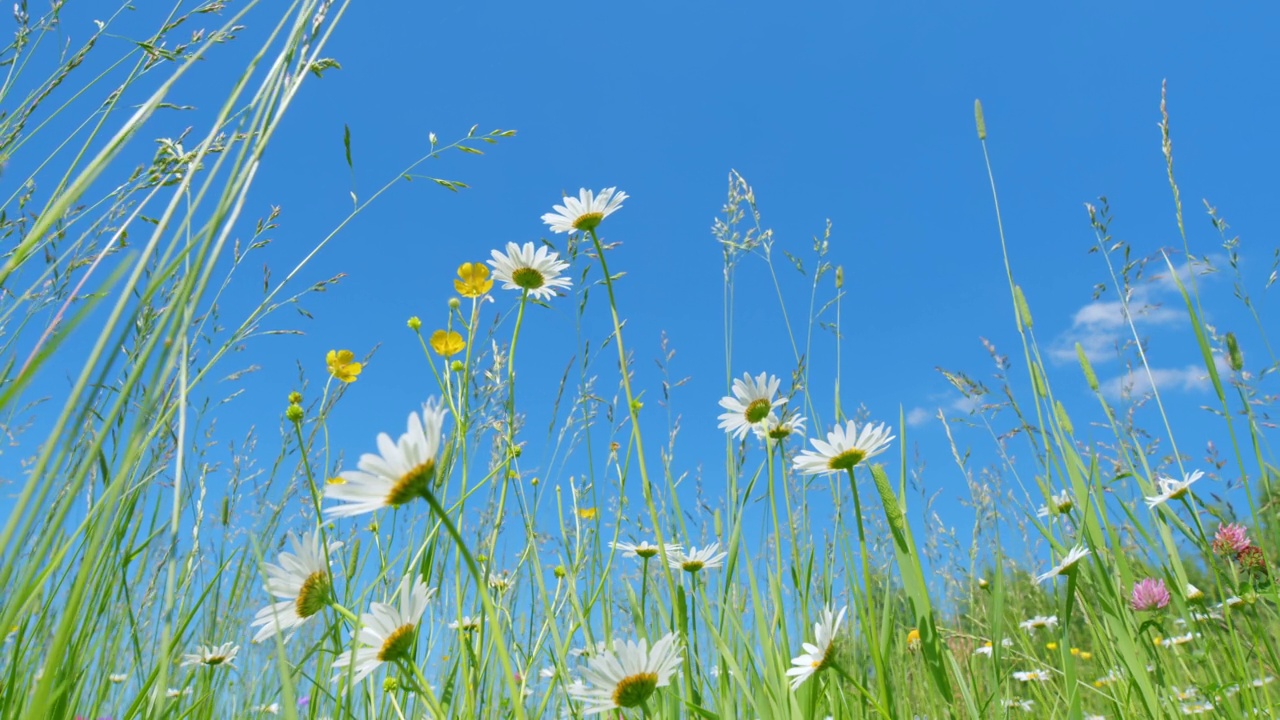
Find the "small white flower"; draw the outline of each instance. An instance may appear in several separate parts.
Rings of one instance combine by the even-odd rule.
[[[1043,670],[1034,670],[1030,671],[1018,671],[1013,673],[1013,677],[1020,682],[1027,682],[1036,681],[1043,682],[1052,679],[1052,675],[1048,672]]]
[[[506,248],[506,255],[494,249],[488,264],[494,268],[494,278],[503,282],[503,289],[527,291],[529,296],[537,300],[547,301],[555,297],[557,289],[569,289],[572,284],[570,278],[561,274],[570,266],[567,262],[560,260],[558,254],[544,245],[535,249],[534,243],[528,242],[521,246],[511,241]]]
[[[1193,633],[1189,632],[1184,635],[1170,637],[1160,640],[1159,643],[1162,647],[1168,648],[1188,643],[1202,636],[1200,633]]]
[[[1056,515],[1068,513],[1072,508],[1074,504],[1074,497],[1070,491],[1065,489],[1059,494],[1055,494],[1051,496],[1051,506],[1041,506],[1037,512],[1037,517],[1046,518]]]
[[[859,433],[855,421],[850,420],[843,426],[837,425],[828,434],[825,442],[816,438],[810,440],[814,450],[805,450],[792,461],[796,471],[808,475],[813,475],[848,471],[864,461],[883,452],[894,438],[891,428],[885,425],[865,425]]]
[[[1170,691],[1177,700],[1182,701],[1187,701],[1195,699],[1199,694],[1199,690],[1194,685],[1181,690],[1176,686],[1170,686]]]
[[[553,666],[542,667],[539,672],[539,676],[544,679],[553,679],[556,675],[556,670]]]
[[[336,682],[347,675],[347,667],[354,670],[353,684],[358,684],[385,662],[409,658],[416,638],[418,625],[434,592],[420,578],[405,576],[399,585],[396,604],[371,603],[370,612],[362,614],[360,631],[354,639],[353,648],[340,654],[333,663],[335,673],[331,682]]]
[[[780,417],[772,412],[762,422],[752,426],[752,430],[758,439],[763,441],[768,440],[781,441],[793,435],[803,436],[806,429],[806,418],[793,412],[786,412]]]
[[[379,454],[362,454],[356,471],[345,471],[340,474],[341,483],[326,484],[324,497],[344,503],[324,509],[324,514],[329,518],[354,516],[388,507],[398,507],[416,497],[426,497],[435,483],[437,471],[436,462],[441,443],[443,422],[447,411],[434,398],[424,405],[421,417],[416,412],[409,415],[406,432],[395,442],[384,432],[377,437]]]
[[[1211,712],[1215,709],[1213,705],[1207,702],[1187,703],[1181,705],[1181,712],[1185,715],[1201,714]]]
[[[252,641],[257,643],[294,629],[328,605],[331,595],[331,580],[319,532],[307,532],[300,540],[290,532],[287,539],[293,552],[281,551],[278,560],[279,564],[264,563],[268,578],[264,590],[282,600],[268,605],[257,612],[250,626],[259,628]],[[340,548],[341,543],[330,543],[330,551]]]
[[[642,639],[637,642],[616,640],[611,649],[591,658],[582,670],[583,680],[578,680],[567,688],[571,698],[584,704],[584,714],[595,714],[618,708],[633,708],[641,706],[658,688],[667,686],[682,660],[679,638],[673,633],[668,633],[649,647],[646,640]]]
[[[280,707],[279,702],[257,706],[254,710],[255,712],[265,714],[278,715]]]
[[[1192,602],[1200,600],[1204,598],[1204,592],[1192,584],[1188,583],[1185,589],[1185,596],[1187,600]]]
[[[1183,480],[1179,481],[1163,476],[1158,478],[1159,495],[1145,497],[1145,501],[1149,508],[1153,508],[1165,503],[1170,500],[1180,498],[1187,494],[1191,485],[1203,476],[1203,472],[1197,470],[1185,476]]]
[[[128,678],[128,674],[124,673],[115,673],[108,676],[109,681],[114,684],[120,684],[125,682]]]
[[[239,650],[239,646],[229,642],[218,646],[210,646],[200,645],[194,653],[184,654],[180,666],[189,666],[200,665],[211,668],[221,666],[227,666],[234,667],[234,660]]]
[[[1050,616],[1040,616],[1038,615],[1023,621],[1018,626],[1029,633],[1039,629],[1043,628],[1052,630],[1058,626],[1058,619],[1056,615]]]
[[[629,197],[624,192],[616,191],[615,187],[603,189],[597,196],[587,189],[580,189],[579,198],[565,196],[563,205],[553,205],[554,212],[542,215],[542,219],[555,233],[570,233],[576,231],[587,232],[594,229],[606,217],[621,208],[621,203]]]
[[[452,621],[447,625],[451,630],[472,631],[479,629],[481,625],[480,617],[464,616],[459,620]]]
[[[660,552],[660,547],[647,541],[643,541],[637,544],[625,542],[611,542],[610,547],[628,557],[633,557],[646,560],[657,556]],[[672,552],[677,552],[681,550],[681,545],[668,543],[665,546],[670,554]]]
[[[1058,576],[1068,574],[1076,565],[1081,560],[1089,555],[1091,551],[1083,545],[1075,545],[1061,561],[1047,572],[1035,578],[1037,583],[1043,583]]]
[[[794,691],[809,678],[829,665],[832,660],[831,652],[834,639],[847,610],[847,606],[842,608],[837,615],[829,605],[822,610],[820,619],[814,625],[815,643],[802,642],[803,653],[791,660],[793,667],[787,670],[785,674],[792,678],[790,682],[791,687]]]
[[[714,542],[700,550],[696,547],[691,547],[688,553],[678,548],[671,550],[672,546],[668,546],[668,563],[671,568],[693,573],[706,569],[714,569],[722,567],[727,554],[719,551],[719,542]]]
[[[192,689],[188,687],[186,688],[168,688],[166,691],[166,697],[171,698],[176,698],[192,695]]]
[[[1034,701],[1029,699],[1007,699],[1002,702],[1004,708],[1009,709],[1017,709],[1026,712],[1032,711],[1034,706]]]
[[[779,378],[763,373],[753,379],[749,375],[744,373],[743,378],[733,380],[732,394],[722,398],[718,404],[727,411],[717,416],[720,421],[718,427],[740,440],[744,438],[748,431],[766,422],[772,414],[773,409],[779,407],[787,402],[786,398],[775,398],[781,382]]]

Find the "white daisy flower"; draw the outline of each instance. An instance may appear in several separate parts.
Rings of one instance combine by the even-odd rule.
[[[1187,701],[1192,700],[1199,696],[1199,690],[1194,686],[1190,686],[1185,689],[1181,690],[1176,686],[1170,686],[1170,691],[1177,700],[1182,701]]]
[[[277,715],[279,714],[280,706],[278,702],[274,703],[261,705],[254,708],[254,712],[265,714]]]
[[[557,252],[551,251],[545,244],[535,250],[534,242],[528,242],[521,246],[509,241],[505,255],[497,250],[491,251],[492,259],[487,262],[493,267],[495,279],[503,281],[503,289],[528,291],[529,296],[537,300],[549,300],[555,296],[557,289],[568,289],[572,285],[570,278],[561,274],[570,264],[561,260]]]
[[[894,438],[891,428],[884,424],[874,425],[866,424],[859,433],[854,420],[850,420],[843,426],[837,425],[827,436],[826,443],[816,438],[810,439],[815,450],[806,450],[793,460],[794,468],[799,472],[810,475],[840,472],[850,470],[862,462],[884,451]]]
[[[847,610],[847,606],[842,608],[837,615],[829,605],[822,609],[820,620],[814,624],[815,643],[802,643],[802,647],[805,652],[791,660],[793,667],[787,670],[785,674],[792,678],[790,682],[791,688],[795,690],[813,675],[825,668],[832,662],[831,651],[836,634]]]
[[[225,665],[234,667],[234,660],[239,650],[239,646],[229,642],[218,646],[199,645],[195,653],[189,653],[182,656],[181,666],[195,666],[200,665],[211,668]]]
[[[267,606],[257,612],[250,626],[259,628],[252,641],[257,643],[292,630],[326,607],[331,599],[331,580],[319,532],[307,532],[299,539],[290,532],[288,539],[292,552],[281,551],[277,564],[265,563],[268,578],[264,588],[268,593],[282,599]],[[330,543],[330,551],[337,549],[341,543]]]
[[[1027,682],[1036,681],[1043,682],[1052,679],[1052,675],[1048,671],[1040,670],[1034,670],[1030,671],[1017,671],[1013,673],[1013,677],[1020,682]]]
[[[1192,584],[1188,583],[1185,589],[1185,596],[1187,600],[1193,602],[1201,600],[1204,598],[1204,592]]]
[[[762,422],[752,426],[752,430],[759,440],[773,440],[777,441],[785,439],[793,435],[804,435],[806,428],[806,420],[803,416],[787,412],[780,417],[771,412]]]
[[[594,229],[606,217],[621,208],[622,202],[628,198],[625,192],[616,191],[616,186],[602,190],[597,196],[587,189],[580,189],[579,197],[575,198],[567,196],[563,198],[565,205],[553,205],[554,212],[542,215],[543,222],[549,225],[552,231],[558,233],[570,233],[576,230],[586,232]]]
[[[344,503],[324,509],[324,514],[330,518],[355,516],[388,507],[398,507],[416,497],[426,497],[431,491],[437,472],[436,462],[441,443],[443,423],[447,410],[433,398],[424,404],[421,418],[416,412],[409,415],[406,432],[395,442],[384,432],[377,437],[379,454],[363,453],[358,464],[358,470],[341,472],[340,482],[327,484],[324,497]]]
[[[1055,494],[1051,496],[1051,506],[1041,506],[1037,512],[1037,516],[1043,518],[1047,518],[1053,515],[1064,514],[1068,512],[1072,509],[1074,502],[1074,498],[1070,491],[1065,489],[1059,494]]]
[[[115,673],[108,676],[109,681],[114,684],[120,684],[125,682],[128,678],[128,674],[124,673]]]
[[[544,679],[553,679],[556,674],[556,670],[553,666],[548,666],[540,669],[539,676]]]
[[[585,657],[589,658],[598,656],[602,654],[606,651],[607,647],[605,641],[599,641],[591,645],[580,648],[574,648],[569,651],[570,657]]]
[[[451,630],[472,631],[479,629],[481,625],[480,617],[464,616],[459,620],[455,620],[447,624]]]
[[[1189,643],[1203,635],[1196,633],[1189,632],[1184,635],[1170,637],[1159,640],[1158,644],[1163,647],[1168,648]]]
[[[1040,583],[1053,579],[1058,576],[1069,574],[1079,561],[1083,559],[1092,552],[1081,544],[1073,547],[1061,561],[1047,572],[1037,577],[1035,582]]]
[[[1007,699],[1002,702],[1004,708],[1009,709],[1016,709],[1027,712],[1033,711],[1034,701],[1029,699]]]
[[[192,689],[188,687],[186,688],[168,688],[166,691],[166,697],[171,698],[177,698],[192,695]]]
[[[331,681],[335,682],[345,676],[349,667],[354,669],[353,684],[358,684],[385,662],[409,658],[415,641],[419,622],[435,589],[428,589],[420,578],[406,576],[400,583],[397,596],[398,604],[371,603],[370,612],[361,615],[361,626],[353,648],[340,654],[333,663],[335,673]]]
[[[1197,470],[1188,475],[1187,474],[1181,482],[1167,477],[1158,477],[1158,483],[1159,495],[1145,497],[1145,501],[1149,508],[1154,508],[1170,500],[1180,498],[1187,494],[1191,485],[1203,476],[1203,472]]]
[[[718,551],[720,547],[718,542],[713,542],[700,550],[695,546],[691,547],[688,553],[684,552],[679,546],[668,546],[668,563],[671,568],[693,573],[706,569],[714,569],[722,567],[727,553]]]
[[[1058,623],[1058,619],[1056,615],[1050,616],[1040,616],[1038,615],[1023,621],[1018,626],[1029,633],[1042,628],[1051,630],[1057,627]]]
[[[612,649],[590,659],[582,671],[583,679],[575,682],[567,688],[571,698],[584,704],[584,714],[595,714],[618,708],[635,708],[645,703],[658,688],[667,686],[682,660],[678,637],[673,633],[668,633],[649,647],[646,640],[642,639],[637,642],[616,640]]]
[[[719,405],[727,411],[717,416],[720,421],[718,427],[740,440],[744,438],[749,430],[765,422],[772,413],[773,409],[786,403],[786,398],[775,398],[781,383],[779,378],[762,373],[754,379],[744,373],[743,378],[734,380],[732,387],[732,395],[726,396],[719,401]]]
[[[1188,703],[1180,705],[1182,714],[1187,715],[1201,714],[1213,711],[1215,708],[1213,704],[1208,702],[1200,702],[1196,703]]]
[[[511,589],[515,583],[515,579],[506,571],[490,575],[487,582],[490,588],[502,593]]]
[[[621,552],[624,556],[642,559],[650,559],[658,555],[660,551],[660,547],[647,541],[643,541],[637,544],[624,542],[611,542],[610,545],[614,550]],[[671,544],[669,543],[665,545],[669,553],[674,552],[679,552],[683,547],[679,544]]]

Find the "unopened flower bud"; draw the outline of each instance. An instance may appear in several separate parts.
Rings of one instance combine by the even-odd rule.
[[[420,319],[416,316],[411,316],[407,322],[407,326],[412,330],[416,332],[419,330],[422,324]]]

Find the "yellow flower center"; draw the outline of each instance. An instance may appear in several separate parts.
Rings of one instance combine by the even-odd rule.
[[[204,664],[208,666],[216,666],[222,664],[226,661],[226,657],[221,655],[210,655],[204,659]]]
[[[1178,499],[1183,497],[1187,495],[1189,490],[1189,486],[1181,486],[1174,489],[1169,493],[1169,499]]]
[[[383,643],[377,655],[378,660],[384,662],[407,658],[415,637],[415,625],[409,624],[401,626],[389,635]]]
[[[582,215],[573,221],[573,227],[578,230],[585,232],[592,230],[597,227],[604,217],[603,213],[595,212],[590,212]]]
[[[516,269],[512,273],[512,282],[523,289],[530,290],[535,290],[541,288],[545,283],[545,279],[542,273],[533,268],[525,267]]]
[[[331,589],[328,574],[323,571],[317,571],[307,577],[300,588],[295,605],[296,612],[300,618],[308,618],[323,609],[328,603]]]
[[[387,494],[386,503],[393,507],[398,507],[416,497],[427,497],[435,473],[434,460],[429,460],[424,463],[412,469],[401,477]]]
[[[613,701],[615,705],[625,708],[633,708],[639,706],[652,695],[657,686],[658,680],[657,673],[636,673],[619,680],[613,694]]]
[[[658,549],[654,547],[639,547],[634,550],[637,556],[644,559],[648,559],[657,555]]]
[[[682,569],[687,572],[694,573],[699,571],[704,567],[705,563],[699,560],[687,560],[682,563]]]
[[[768,431],[768,435],[771,439],[780,440],[784,439],[792,433],[792,430],[790,426],[784,423],[781,423]]]
[[[756,399],[749,404],[744,412],[744,416],[748,423],[754,424],[762,421],[767,417],[771,407],[770,401],[764,399]]]
[[[862,449],[853,448],[840,453],[828,461],[828,467],[833,470],[847,470],[851,469],[857,465],[866,457],[866,453]]]

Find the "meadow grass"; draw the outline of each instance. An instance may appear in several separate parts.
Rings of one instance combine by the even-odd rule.
[[[939,523],[909,455],[905,418],[869,418],[842,389],[839,368],[849,290],[826,233],[807,248],[785,247],[763,223],[751,186],[734,172],[712,239],[723,250],[725,383],[723,476],[703,483],[678,456],[680,385],[664,342],[656,371],[638,361],[624,321],[641,306],[608,230],[626,195],[583,191],[528,228],[554,240],[503,248],[460,267],[454,284],[429,290],[448,303],[448,316],[409,324],[382,352],[420,353],[439,389],[401,431],[399,416],[375,418],[365,456],[352,463],[330,446],[328,424],[373,364],[340,347],[326,357],[327,376],[303,376],[281,404],[279,450],[263,454],[259,437],[221,438],[210,379],[228,379],[227,354],[269,331],[264,321],[338,279],[298,288],[305,265],[390,186],[417,177],[457,192],[466,184],[420,174],[420,167],[451,152],[474,154],[514,133],[498,130],[429,146],[316,244],[245,313],[230,318],[223,299],[277,228],[277,214],[248,218],[244,208],[266,149],[301,84],[340,67],[322,53],[347,4],[299,0],[284,9],[211,3],[162,17],[154,33],[117,56],[97,58],[112,23],[41,76],[39,47],[56,33],[59,12],[25,18],[7,51],[0,153],[7,160],[0,331],[5,429],[26,452],[0,534],[1,715],[7,718],[329,718],[522,717],[893,718],[1272,716],[1276,663],[1274,465],[1267,441],[1265,380],[1276,365],[1259,311],[1239,277],[1238,242],[1209,208],[1267,363],[1247,372],[1237,339],[1208,325],[1196,278],[1210,269],[1187,238],[1166,120],[1163,144],[1182,253],[1143,258],[1111,235],[1106,201],[1088,207],[1088,221],[1133,342],[1125,348],[1139,372],[1151,373],[1130,292],[1152,265],[1175,283],[1232,447],[1208,472],[1241,479],[1247,514],[1201,488],[1187,439],[1177,436],[1159,388],[1117,402],[1103,390],[1083,348],[1075,349],[1097,407],[1072,407],[1053,390],[1062,373],[1048,364],[1005,240],[992,161],[987,163],[1020,361],[991,349],[997,388],[960,371],[944,373],[974,410],[943,421],[958,474],[968,484],[974,525],[963,533]],[[794,364],[761,374],[734,359],[738,280],[747,270],[770,279]],[[226,101],[186,139],[161,139],[149,165],[127,159],[187,72],[206,57],[225,66]],[[523,321],[549,304],[575,318],[579,344],[557,359]],[[567,361],[550,413],[518,403],[517,370]],[[275,14],[274,32],[235,69],[215,46],[236,42],[241,21]],[[51,402],[31,401],[44,376],[61,371],[73,379]],[[809,295],[792,298],[779,273],[803,275]],[[1078,440],[1072,416],[1093,419],[1089,443]],[[93,107],[79,122],[64,119],[88,97]],[[986,125],[977,105],[977,137],[987,153]]]

